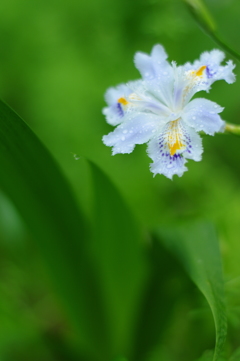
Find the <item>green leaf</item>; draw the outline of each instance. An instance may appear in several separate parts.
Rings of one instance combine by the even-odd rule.
[[[116,358],[112,361],[128,361],[128,359],[124,357],[121,356]]]
[[[171,359],[171,356],[168,357],[161,346],[167,330],[172,320],[172,316],[179,301],[186,292],[190,282],[186,277],[181,266],[169,251],[153,236],[147,250],[147,257],[150,269],[146,285],[141,300],[141,307],[139,311],[138,321],[135,326],[134,352],[131,358],[133,360],[141,361],[154,359],[159,360]],[[158,353],[161,348],[160,354]]]
[[[216,233],[212,225],[208,223],[197,223],[187,226],[172,227],[169,229],[159,229],[157,233],[161,238],[166,246],[178,257],[190,277],[204,295],[207,300],[212,312],[215,324],[216,332],[216,338],[215,351],[213,360],[217,361],[221,355],[227,332],[227,324],[224,291],[224,287],[220,252]]]
[[[122,353],[131,346],[131,340],[133,328],[145,271],[145,263],[143,259],[139,228],[127,204],[115,186],[107,176],[101,169],[92,163],[90,163],[92,173],[94,196],[94,212],[95,216],[94,229],[93,253],[95,254],[101,286],[105,297],[105,304],[108,314],[109,333],[111,336],[109,346],[112,344],[113,348],[112,352]]]
[[[240,347],[238,347],[234,352],[230,358],[229,361],[239,361],[240,359]]]
[[[228,53],[239,61],[240,61],[240,54],[233,49],[227,44],[222,40],[216,32],[216,25],[211,14],[210,13],[206,5],[203,1],[204,0],[182,0],[187,6],[191,13],[193,17],[196,21],[202,30],[206,32],[217,45],[221,47],[224,51]],[[237,128],[236,131],[238,131]]]
[[[95,352],[97,355],[101,354],[102,345],[106,345],[107,339],[104,329],[104,318],[95,277],[86,246],[88,242],[86,220],[80,211],[67,181],[56,163],[48,151],[20,117],[0,100],[0,165],[1,169],[0,186],[12,201],[32,233],[33,237],[44,257],[56,289],[68,314],[78,333],[78,343],[83,350]]]
[[[209,33],[210,33],[216,30],[216,26],[214,21],[208,9],[202,0],[183,0],[186,4],[190,11],[201,27]]]

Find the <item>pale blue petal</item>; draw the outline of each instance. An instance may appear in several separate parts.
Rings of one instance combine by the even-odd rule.
[[[209,100],[201,98],[197,98],[188,103],[184,109],[182,114],[182,118],[188,125],[192,127],[197,131],[203,131],[208,134],[212,135],[216,132],[220,132],[225,123],[218,114],[224,109],[217,104]]]
[[[113,146],[112,153],[114,155],[118,153],[131,153],[133,150],[136,144],[142,144],[148,142],[154,135],[159,125],[159,117],[153,114],[136,113],[134,116],[130,117],[116,128],[114,131],[103,137],[103,143],[108,146]]]
[[[173,75],[166,71],[166,75],[161,75],[163,76],[159,79],[157,78],[150,81],[146,81],[146,86],[148,90],[149,93],[160,103],[164,104],[167,108],[172,108],[173,102],[173,88],[174,80]]]
[[[161,45],[155,45],[152,50],[151,55],[145,54],[147,53],[138,52],[135,54],[134,61],[136,67],[140,72],[143,78],[147,80],[150,80],[155,78],[162,74],[162,72],[167,70],[167,69],[171,68],[170,64],[167,61],[167,55],[164,49]]]
[[[120,123],[124,121],[124,116],[126,112],[125,111],[123,107],[118,101],[119,98],[126,98],[130,93],[131,95],[132,91],[129,87],[128,85],[124,84],[117,85],[119,86],[109,88],[106,92],[105,95],[105,99],[108,105],[108,107],[103,108],[102,113],[106,116],[106,120],[109,124],[114,125],[120,124]],[[132,84],[139,82],[137,80],[136,82],[132,82]]]
[[[235,66],[230,59],[225,65],[221,65],[221,62],[225,59],[225,55],[221,50],[214,49],[213,51],[207,52],[202,53],[199,60],[197,60],[192,64],[188,63],[184,65],[184,70],[197,70],[202,66],[206,66],[206,72],[205,87],[201,90],[208,90],[213,82],[223,79],[228,83],[233,83],[235,80],[235,75],[232,70],[236,67]]]
[[[121,97],[126,96],[132,92],[126,84],[120,84],[115,87],[111,87],[108,89],[107,90],[104,97],[106,102],[109,106],[117,102],[117,100]]]
[[[178,175],[180,177],[187,169],[185,165],[187,158],[191,159],[195,161],[200,161],[203,150],[202,145],[202,141],[200,137],[194,129],[183,123],[181,119],[176,127],[172,126],[171,122],[161,127],[161,131],[153,139],[149,141],[148,148],[148,153],[153,162],[150,166],[150,170],[155,174],[162,174],[171,179],[174,174]],[[180,149],[175,150],[175,154],[171,154],[169,142],[170,144],[171,138],[172,139],[178,140],[182,145]],[[171,130],[177,132],[177,134],[173,132],[171,134]]]
[[[226,82],[230,84],[234,82],[236,79],[236,77],[234,73],[233,72],[234,67],[235,69],[235,64],[233,64],[232,60],[229,60],[225,66],[221,66],[219,70],[216,74],[214,81],[216,80],[220,80],[222,79],[226,81]]]
[[[171,101],[173,84],[174,76],[172,66],[168,63],[167,59],[167,55],[164,49],[161,45],[155,45],[150,55],[140,52],[136,53],[134,60],[136,68],[139,70],[142,76],[145,81],[149,91],[161,102],[168,106],[171,106]]]
[[[182,66],[184,67],[186,71],[189,70],[195,70],[199,68],[200,66],[205,65],[209,65],[220,66],[220,63],[224,60],[225,56],[225,54],[221,51],[217,49],[215,49],[209,52],[205,52],[200,55],[200,59],[195,60],[193,63],[188,62]]]
[[[169,108],[155,97],[152,91],[152,87],[149,88],[147,81],[140,81],[138,82],[129,82],[127,85],[131,88],[132,92],[127,98],[129,103],[129,107],[132,111],[137,110],[141,112],[151,112],[157,115],[161,118],[167,118],[171,112]]]
[[[215,81],[223,79],[228,83],[233,83],[235,80],[235,76],[233,70],[235,66],[230,59],[225,65],[220,65],[225,56],[224,53],[218,50],[213,50],[210,52],[205,52],[200,56],[200,60],[196,60],[193,64],[187,63],[181,67],[178,67],[178,71],[182,70],[183,79],[189,80],[183,92],[184,96],[183,106],[187,104],[195,93],[204,90],[208,92],[212,85]]]
[[[198,133],[192,128],[188,126],[185,123],[184,128],[185,126],[186,136],[186,144],[187,146],[185,150],[182,154],[185,158],[191,159],[195,161],[201,161],[202,157],[203,149],[202,144],[202,140]]]
[[[155,137],[149,141],[148,146],[148,150],[147,150],[149,157],[154,161],[150,165],[150,169],[154,176],[157,174],[162,174],[171,179],[176,173],[180,178],[187,169],[185,166],[186,160],[181,154],[176,154],[172,156],[170,155],[169,151],[165,151],[161,148],[160,141],[161,137]]]

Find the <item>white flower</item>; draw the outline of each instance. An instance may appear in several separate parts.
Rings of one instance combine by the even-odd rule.
[[[202,131],[211,135],[224,129],[224,122],[218,114],[224,109],[217,104],[204,98],[191,99],[196,92],[203,90],[208,92],[213,82],[217,80],[223,79],[228,83],[234,82],[235,77],[232,71],[235,67],[230,59],[225,66],[220,65],[225,56],[219,49],[203,53],[193,64],[187,63],[182,66],[177,66],[174,62],[169,64],[164,48],[160,45],[155,45],[150,56],[140,52],[136,53],[134,61],[137,68],[140,72],[143,79],[119,85],[115,88],[108,89],[106,93],[106,100],[108,107],[102,109],[108,123],[117,127],[114,131],[103,137],[104,144],[113,147],[112,154],[123,153],[131,153],[136,145],[148,142],[148,155],[153,161],[150,168],[154,175],[160,173],[171,179],[174,174],[181,176],[187,169],[185,164],[189,158],[199,162],[203,151],[201,139],[197,132]]]

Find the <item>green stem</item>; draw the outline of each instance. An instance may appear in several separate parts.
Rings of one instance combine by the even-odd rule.
[[[222,41],[216,33],[216,25],[214,20],[208,9],[205,4],[202,0],[183,0],[191,14],[194,19],[201,29],[217,44],[224,50],[232,56],[239,61],[240,61],[240,54],[227,45],[224,41]]]
[[[225,130],[224,132],[227,133],[235,134],[236,135],[240,135],[240,125],[230,124],[232,123],[226,123]]]
[[[217,44],[224,50],[232,56],[239,61],[240,61],[240,54],[231,48],[219,38],[216,34],[212,32],[208,32],[208,34],[215,42]]]

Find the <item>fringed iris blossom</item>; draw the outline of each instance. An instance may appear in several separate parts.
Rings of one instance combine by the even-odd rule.
[[[182,66],[177,66],[175,62],[169,64],[165,50],[161,45],[155,45],[150,55],[140,52],[136,53],[134,60],[136,67],[140,72],[143,79],[130,82],[126,84],[121,84],[114,88],[109,88],[106,93],[106,101],[108,106],[102,109],[108,123],[117,127],[114,131],[103,137],[104,144],[113,147],[112,154],[123,153],[131,153],[136,145],[148,142],[148,155],[153,161],[149,169],[155,174],[162,174],[171,179],[174,174],[181,176],[187,169],[185,164],[189,158],[199,162],[203,151],[201,138],[197,132],[202,131],[210,135],[224,130],[225,123],[218,114],[224,109],[210,100],[199,98],[191,99],[195,93],[204,90],[208,92],[213,82],[223,79],[228,83],[233,83],[235,79],[233,72],[234,65],[230,59],[224,66],[220,64],[224,58],[224,53],[218,50],[203,53],[194,63],[187,63]]]

